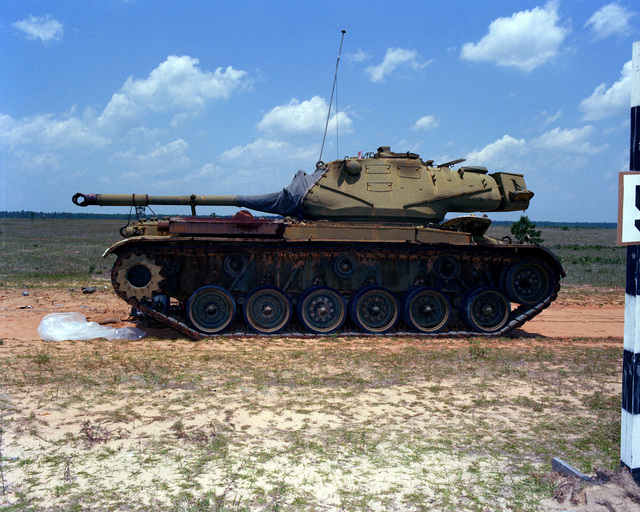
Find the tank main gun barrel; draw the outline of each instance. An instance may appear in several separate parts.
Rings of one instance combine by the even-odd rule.
[[[287,216],[303,217],[303,209],[301,204],[307,192],[324,175],[324,167],[319,167],[313,174],[309,175],[302,171],[297,173],[290,185],[278,192],[255,195],[214,195],[154,196],[143,194],[88,194],[76,193],[72,199],[74,204],[84,207],[92,205],[105,206],[127,206],[144,207],[152,205],[177,205],[190,206],[195,217],[195,206],[226,206],[243,207],[266,213]]]
[[[71,200],[78,206],[84,207],[92,205],[105,206],[139,206],[162,205],[205,206],[239,206],[238,201],[238,196],[211,196],[199,195],[167,196],[140,194],[88,194],[76,193]]]

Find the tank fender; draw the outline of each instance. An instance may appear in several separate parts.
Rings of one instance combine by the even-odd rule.
[[[126,247],[134,245],[147,244],[152,243],[156,241],[162,241],[166,242],[166,237],[162,236],[154,237],[150,237],[132,237],[120,240],[108,247],[102,255],[103,259],[112,254],[118,255],[125,250]]]
[[[555,254],[551,250],[541,245],[533,244],[523,247],[530,248],[534,254],[538,251],[542,251],[545,262],[552,267],[553,270],[556,270],[561,277],[566,277],[566,273],[563,268],[559,260]]]

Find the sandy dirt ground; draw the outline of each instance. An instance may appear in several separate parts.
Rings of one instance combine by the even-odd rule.
[[[0,288],[0,340],[4,340],[4,348],[9,349],[13,341],[22,343],[32,341],[40,343],[37,328],[42,318],[51,312],[79,312],[84,314],[88,320],[115,327],[134,326],[128,319],[129,306],[119,299],[107,285],[99,284],[93,293],[85,293],[80,289],[58,289],[32,287],[28,289]],[[518,338],[601,338],[608,343],[619,343],[621,349],[624,330],[624,295],[622,290],[618,293],[610,293],[606,296],[585,289],[585,293],[561,295],[559,300],[513,334]],[[557,476],[557,500],[550,500],[545,505],[545,510],[554,511],[574,510],[584,512],[613,511],[623,512],[640,510],[640,489],[631,481],[616,474],[602,485],[586,487],[575,479]],[[165,328],[144,329],[160,344],[164,340],[184,339],[182,335]],[[525,340],[513,340],[516,344]]]
[[[61,290],[48,288],[10,289],[0,289],[0,338],[26,341],[39,339],[37,328],[42,318],[49,313],[60,312],[78,312],[84,314],[87,320],[118,327],[135,325],[126,321],[130,308],[105,285],[100,285],[94,293],[86,294],[80,289]],[[580,337],[622,337],[624,333],[624,295],[621,290],[619,295],[613,294],[604,299],[598,294],[579,294],[577,298],[562,297],[539,315],[513,334],[519,337],[552,337],[557,338]],[[159,337],[174,338],[178,335],[169,329],[152,329],[148,334]]]

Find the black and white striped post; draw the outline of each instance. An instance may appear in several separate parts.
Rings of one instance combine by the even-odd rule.
[[[622,389],[621,446],[621,463],[629,469],[636,482],[640,484],[640,245],[629,245],[627,249],[627,261],[623,366]],[[633,43],[631,106],[630,171],[640,171],[640,41]],[[636,188],[636,206],[638,206],[638,189]],[[640,228],[636,220],[636,227]]]

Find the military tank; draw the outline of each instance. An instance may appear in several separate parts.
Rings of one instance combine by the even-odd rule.
[[[485,167],[464,166],[454,169],[463,159],[437,165],[412,153],[396,153],[383,146],[375,152],[325,163],[319,161],[313,174],[299,171],[289,185],[279,192],[249,196],[176,196],[75,194],[72,201],[79,206],[135,206],[138,218],[121,229],[122,238],[103,253],[117,256],[110,275],[116,293],[137,310],[195,339],[213,335],[248,333],[268,334],[366,334],[409,333],[427,335],[478,334],[502,336],[538,314],[556,298],[560,281],[565,274],[557,258],[547,248],[531,243],[492,238],[486,234],[491,222],[486,216],[467,215],[444,220],[447,213],[498,212],[526,210],[532,197],[521,174],[499,172],[490,174]],[[257,217],[243,209],[228,218],[195,216],[197,205],[235,206],[265,213],[272,217]],[[191,216],[145,218],[143,211],[150,205],[190,205]]]

